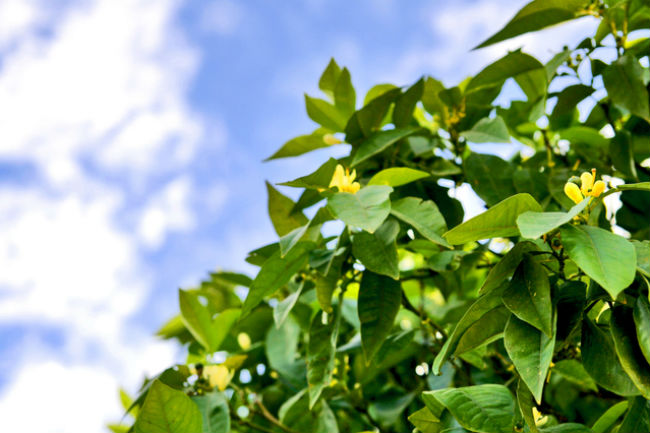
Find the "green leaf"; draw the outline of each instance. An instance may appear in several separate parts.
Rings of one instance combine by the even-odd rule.
[[[280,328],[284,322],[295,305],[302,292],[304,285],[304,279],[299,283],[294,283],[290,282],[289,285],[290,289],[293,289],[291,294],[281,301],[278,304],[274,309],[273,314],[275,324],[277,328]]]
[[[467,181],[478,195],[484,200],[488,206],[492,206],[502,200],[515,194],[515,188],[513,182],[513,168],[509,163],[494,155],[472,153],[464,162],[466,177]]]
[[[389,89],[382,88],[382,93],[365,103],[364,107],[354,113],[349,120],[345,128],[346,142],[356,145],[363,139],[369,137],[379,129],[387,115],[390,106],[399,95],[401,95],[401,90],[393,86]]]
[[[430,173],[406,167],[392,167],[380,171],[373,176],[368,183],[368,185],[387,185],[393,187],[404,185],[423,178],[429,177]]]
[[[506,79],[511,78],[515,78],[523,74],[538,70],[545,71],[543,64],[533,57],[518,50],[508,54],[485,68],[478,74],[472,78],[465,89],[465,93],[474,92],[488,87],[501,86]]]
[[[517,402],[518,404],[524,419],[529,428],[532,433],[539,433],[535,422],[535,418],[532,410],[535,405],[533,401],[533,396],[523,380],[519,378],[516,392]]]
[[[323,138],[327,131],[327,130],[320,128],[311,134],[298,136],[288,141],[272,155],[265,159],[265,161],[282,158],[298,156],[320,148],[329,147],[330,145],[326,143]]]
[[[622,237],[597,227],[563,225],[560,230],[562,243],[568,255],[576,264],[581,269],[601,286],[615,299],[621,291],[633,283],[636,267],[636,254],[634,246]]]
[[[576,216],[588,205],[590,198],[586,198],[582,201],[574,206],[567,212],[525,212],[517,217],[517,225],[523,238],[536,239],[543,235],[560,226],[571,221]]]
[[[541,207],[533,197],[526,193],[520,193],[510,197],[498,203],[479,215],[455,227],[443,235],[452,245],[456,245],[488,238],[500,237],[519,236],[519,231],[516,224],[516,220],[519,215],[527,211],[541,211]]]
[[[334,93],[336,85],[339,79],[341,73],[341,69],[332,57],[326,68],[322,74],[319,80],[319,89],[326,93],[330,98],[334,99]]]
[[[422,130],[419,126],[406,126],[388,130],[383,130],[375,133],[361,143],[353,155],[350,166],[353,167],[385,149],[402,139]]]
[[[543,390],[547,374],[552,360],[555,343],[555,332],[549,337],[532,326],[513,315],[506,325],[504,333],[504,345],[518,373],[533,395],[538,404],[541,404]]]
[[[199,409],[185,393],[172,388],[157,380],[151,386],[134,426],[135,433],[203,433],[202,420],[202,415]]]
[[[635,304],[633,314],[636,331],[637,339],[640,349],[649,365],[650,365],[650,304],[645,296],[639,296]]]
[[[336,350],[336,345],[339,329],[339,318],[320,311],[313,318],[309,331],[309,343],[307,349],[307,378],[309,390],[309,409],[311,410],[316,403],[324,388],[331,382],[333,373]]]
[[[585,0],[534,0],[525,6],[506,24],[504,28],[474,48],[475,49],[482,48],[514,37],[519,35],[538,30],[566,21],[573,19],[583,14],[583,9],[586,5]]]
[[[305,94],[305,100],[307,115],[315,122],[328,129],[336,132],[340,132],[344,131],[347,119],[335,106],[324,100],[317,98],[313,98]]]
[[[460,135],[466,138],[469,142],[478,143],[510,143],[510,135],[506,125],[502,118],[498,116],[494,118],[484,118],[480,120],[469,130],[461,132]]]
[[[199,301],[199,294],[193,291],[189,291],[179,290],[179,301],[182,321],[185,326],[191,333],[196,340],[210,353],[216,351],[220,346],[232,326],[239,316],[241,310],[237,309],[224,310],[213,320],[209,309]]]
[[[650,182],[639,182],[641,183],[627,184],[620,185],[615,189],[619,191],[633,190],[646,191],[650,191]]]
[[[355,90],[352,84],[349,70],[344,67],[337,81],[334,91],[334,99],[336,108],[348,118],[355,110],[356,98]]]
[[[409,415],[408,420],[417,428],[419,432],[426,433],[439,433],[443,427],[440,422],[440,419],[433,414],[427,407],[423,407],[423,408]]]
[[[387,277],[365,270],[363,274],[358,295],[358,315],[361,325],[361,334],[363,350],[367,365],[370,362],[383,343],[393,327],[393,323],[401,304],[402,290],[399,282]]]
[[[392,116],[393,122],[396,127],[400,127],[408,125],[411,121],[413,117],[413,112],[417,103],[421,99],[424,88],[424,79],[420,79],[403,93],[396,101]]]
[[[632,396],[640,394],[634,384],[624,371],[613,347],[613,343],[609,335],[600,330],[588,317],[583,318],[581,350],[583,366],[593,379],[602,387],[619,395],[626,396]]]
[[[614,343],[615,349],[621,364],[624,370],[641,393],[646,399],[650,399],[650,366],[645,362],[643,354],[637,342],[635,329],[635,325],[631,308],[621,306],[617,306],[612,309],[610,323],[610,329]]]
[[[514,245],[512,249],[492,267],[479,291],[479,294],[487,293],[501,286],[507,279],[511,277],[521,261],[525,252],[538,251],[537,245],[528,241],[523,241]]]
[[[338,433],[339,429],[335,415],[324,400],[322,399],[316,404],[312,410],[309,409],[309,400],[304,389],[288,400],[280,407],[279,414],[280,422],[294,431],[299,432],[322,433]]]
[[[455,352],[461,338],[467,330],[471,327],[484,316],[491,313],[496,309],[502,309],[503,305],[501,299],[501,290],[497,290],[480,297],[470,306],[456,325],[453,331],[449,336],[440,351],[435,358],[432,367],[433,374],[439,375],[441,367],[451,354]]]
[[[637,271],[646,276],[646,277],[650,277],[650,241],[646,240],[642,241],[632,240],[630,241],[634,246],[636,251],[637,263]]]
[[[296,228],[280,238],[279,244],[282,257],[283,257],[300,241],[312,241],[316,242],[320,236],[320,229],[323,223],[333,219],[326,207],[321,207],[316,213],[315,215],[308,223],[301,227]]]
[[[460,355],[465,354],[477,348],[485,345],[502,337],[506,323],[511,314],[504,306],[488,311],[474,322],[470,324],[459,339],[453,354]]]
[[[616,135],[610,140],[609,153],[612,163],[615,168],[626,176],[635,179],[637,178],[637,174],[635,164],[633,150],[633,144],[631,134],[624,130],[622,131],[617,131]]]
[[[450,247],[449,243],[440,235],[447,230],[446,221],[433,201],[423,201],[419,198],[413,197],[407,197],[392,203],[391,210],[391,214],[413,227],[419,233],[427,239],[441,246]]]
[[[543,266],[539,264],[529,255],[524,255],[521,262],[517,268],[511,281],[502,296],[503,304],[516,316],[544,333],[548,338],[552,337],[553,308],[552,306],[550,285],[546,271]]]
[[[613,103],[650,122],[649,96],[643,78],[643,69],[640,65],[635,57],[630,55],[624,55],[611,64],[602,72],[603,82],[610,98]]]
[[[587,372],[581,362],[575,359],[566,359],[557,362],[553,368],[552,371],[559,374],[565,379],[585,389],[591,390],[598,393],[598,391],[596,383]]]
[[[621,401],[611,407],[604,413],[598,419],[592,426],[592,433],[607,433],[616,422],[623,414],[627,410],[628,406],[628,401]]]
[[[355,194],[344,192],[338,192],[329,197],[327,206],[333,216],[341,220],[348,225],[366,230],[371,233],[375,231],[383,222],[390,213],[391,207],[389,196],[393,190],[390,186],[377,185],[373,185],[362,188]]]
[[[279,328],[271,326],[266,335],[264,345],[269,367],[278,372],[283,381],[287,381],[291,386],[299,389],[306,386],[306,368],[304,358],[299,358],[297,347],[301,336],[301,328],[296,322],[293,316],[289,316]]]
[[[338,162],[335,158],[330,158],[314,172],[306,176],[301,177],[291,181],[278,184],[280,185],[301,188],[314,189],[319,190],[328,188],[331,181]]]
[[[582,424],[574,423],[564,423],[544,428],[540,428],[539,431],[542,433],[593,433],[589,428]]]
[[[629,409],[618,430],[619,433],[634,432],[643,432],[650,431],[650,402],[643,398],[639,397],[635,397],[632,401]]]
[[[279,250],[274,253],[264,264],[251,285],[250,289],[243,306],[241,318],[245,317],[267,296],[272,294],[281,287],[288,283],[291,278],[297,272],[307,263],[309,251],[315,248],[314,242],[299,242],[286,256],[282,257]]]
[[[191,397],[192,401],[197,405],[203,417],[203,433],[228,433],[230,430],[230,419],[228,403],[223,393],[217,391],[213,391],[203,395]]]
[[[508,388],[502,385],[490,384],[483,385],[444,389],[424,392],[422,394],[424,400],[434,399],[447,408],[462,427],[473,432],[494,433],[513,433],[514,401]]]
[[[399,224],[393,219],[389,219],[382,224],[374,233],[369,233],[364,231],[355,234],[352,239],[352,251],[354,256],[370,271],[396,279],[399,278],[398,256],[397,252],[396,239],[399,232]]]
[[[300,212],[293,212],[295,204],[292,200],[279,192],[270,183],[266,182],[268,197],[268,212],[273,225],[276,232],[279,236],[283,236],[295,229],[302,226],[308,222],[307,218]]]

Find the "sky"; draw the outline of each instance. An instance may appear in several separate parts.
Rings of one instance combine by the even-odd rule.
[[[0,418],[3,430],[30,433],[98,433],[122,415],[117,395],[119,385],[134,393],[143,378],[183,359],[179,347],[151,336],[163,322],[177,312],[177,288],[192,286],[214,268],[254,272],[244,261],[247,251],[277,240],[266,214],[265,180],[283,182],[313,171],[335,150],[325,149],[295,159],[261,162],[288,139],[317,128],[305,115],[303,93],[318,95],[317,79],[331,57],[349,68],[360,99],[371,86],[384,81],[407,86],[427,73],[453,86],[510,50],[519,47],[545,61],[564,45],[575,45],[593,30],[594,22],[589,18],[470,53],[472,47],[496,31],[525,3],[504,0],[412,1],[385,0],[333,1],[317,0],[280,2],[219,0],[182,2],[173,0],[0,0],[0,363]],[[465,200],[469,216],[481,211],[480,205],[462,186],[456,193]]]

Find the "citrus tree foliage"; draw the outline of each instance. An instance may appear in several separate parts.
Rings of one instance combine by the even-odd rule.
[[[187,364],[173,366],[146,381],[134,402],[122,394],[132,425],[112,425],[114,432],[163,433],[284,432],[288,433],[383,432],[650,432],[650,304],[647,297],[650,274],[650,114],[648,105],[650,5],[642,0],[591,2],[583,0],[536,0],[524,7],[505,27],[478,47],[589,14],[601,20],[596,34],[571,49],[564,47],[546,64],[520,50],[511,52],[450,88],[428,75],[408,86],[377,84],[362,98],[357,95],[348,70],[331,61],[318,81],[323,95],[305,97],[307,115],[318,125],[315,130],[286,142],[270,159],[292,157],[323,147],[349,143],[349,155],[326,161],[311,174],[276,185],[268,184],[268,211],[279,240],[250,252],[246,260],[259,269],[254,277],[217,271],[198,287],[179,291],[180,313],[159,330],[160,337],[177,340],[187,348]],[[486,203],[486,211],[468,220],[454,191],[465,183]],[[511,143],[513,149],[527,149],[507,160],[490,153],[491,143]],[[301,191],[297,202],[284,195],[289,187]]]

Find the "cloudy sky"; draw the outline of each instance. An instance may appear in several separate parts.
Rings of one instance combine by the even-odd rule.
[[[318,77],[331,56],[350,68],[359,95],[378,82],[413,83],[423,74],[431,74],[451,86],[513,48],[521,47],[545,60],[565,44],[575,44],[594,27],[588,19],[469,54],[471,47],[498,29],[525,3],[502,0],[430,1],[366,0],[353,2],[316,0],[284,2],[251,1],[97,0],[0,0],[0,418],[4,430],[31,433],[100,433],[106,421],[119,419],[118,385],[134,392],[145,373],[152,374],[181,358],[177,348],[150,336],[177,308],[176,289],[197,283],[208,271],[218,268],[252,271],[244,262],[245,252],[276,239],[265,212],[264,179],[279,183],[313,170],[327,157],[326,150],[292,160],[261,163],[287,139],[315,129],[303,109],[303,92],[316,94]]]

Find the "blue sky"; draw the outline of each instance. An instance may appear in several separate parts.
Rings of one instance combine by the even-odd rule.
[[[469,54],[468,49],[503,25],[524,2],[485,0],[448,2],[383,0],[350,2],[317,0],[285,2],[219,0],[179,2],[173,0],[118,2],[109,0],[57,1],[1,0],[0,5],[0,315],[0,418],[6,431],[52,433],[101,432],[103,423],[120,415],[116,391],[119,384],[134,392],[144,373],[154,373],[179,358],[178,348],[150,337],[157,327],[177,310],[176,289],[193,285],[212,268],[253,271],[243,260],[247,251],[276,239],[266,215],[264,179],[276,183],[308,173],[327,157],[328,149],[288,161],[260,162],[288,139],[316,128],[303,111],[303,92],[317,94],[317,79],[331,56],[349,67],[360,97],[375,83],[410,84],[426,73],[453,85],[513,48],[521,47],[545,60],[564,44],[575,44],[594,27],[589,20],[552,29]],[[471,195],[459,190],[471,209]]]

